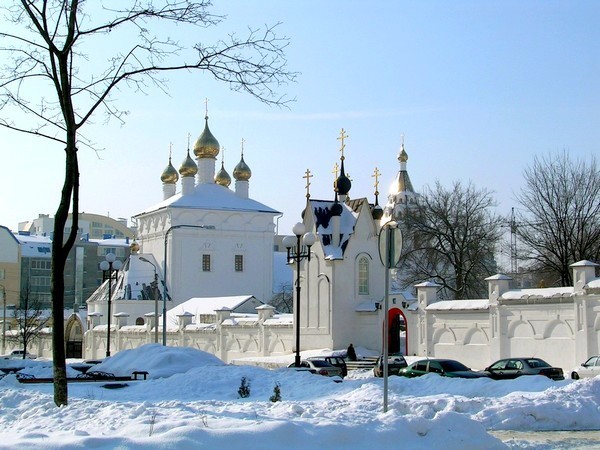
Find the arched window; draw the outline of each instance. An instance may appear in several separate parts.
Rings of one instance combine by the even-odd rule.
[[[136,321],[135,324],[138,325],[144,325],[145,323],[144,324],[144,319],[142,317],[138,317],[137,319],[136,317]]]
[[[367,295],[369,292],[369,262],[367,258],[363,256],[359,259],[358,264],[358,293],[361,295]]]

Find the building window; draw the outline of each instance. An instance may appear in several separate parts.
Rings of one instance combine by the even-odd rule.
[[[32,276],[30,279],[31,286],[42,287],[50,287],[51,283],[51,279],[50,277],[38,276]]]
[[[210,272],[211,270],[211,255],[209,254],[203,254],[202,257],[202,271],[205,272]]]
[[[236,273],[237,272],[242,272],[243,270],[243,255],[235,255],[235,261],[234,265]]]
[[[49,260],[31,260],[31,269],[36,269],[51,270],[51,261]]]
[[[369,263],[367,257],[360,257],[358,264],[358,290],[359,294],[364,295],[369,294]]]

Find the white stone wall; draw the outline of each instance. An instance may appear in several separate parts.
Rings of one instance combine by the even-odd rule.
[[[179,330],[171,330],[166,333],[167,346],[183,346],[195,348],[211,353],[228,363],[237,358],[270,356],[283,355],[292,353],[293,334],[291,325],[256,323],[252,325],[219,325],[212,329],[204,330],[196,329],[192,326]],[[128,326],[111,330],[111,355],[123,350],[139,347],[145,344],[154,342],[154,333],[149,331],[143,326]],[[84,359],[104,358],[106,350],[106,327],[97,327],[85,333],[84,342]],[[162,343],[162,331],[158,339]]]

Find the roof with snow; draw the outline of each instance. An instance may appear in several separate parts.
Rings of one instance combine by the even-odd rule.
[[[546,298],[569,297],[573,295],[574,289],[571,285],[566,287],[536,288],[526,289],[510,290],[502,294],[500,298],[504,300],[514,300],[540,298]]]
[[[473,300],[448,300],[440,301],[431,304],[426,307],[426,311],[443,311],[466,310],[485,310],[489,309],[489,299],[475,299]]]
[[[197,323],[201,321],[201,316],[206,315],[214,315],[216,310],[230,310],[234,313],[244,313],[257,314],[256,308],[264,304],[252,295],[242,295],[238,296],[208,297],[200,297],[192,298],[174,307],[167,312],[167,324],[176,324],[177,318],[187,312],[194,316]]]
[[[311,210],[314,216],[316,231],[320,239],[326,259],[342,259],[344,251],[354,230],[362,203],[366,199],[359,199],[346,202],[338,202],[342,207],[342,213],[340,217],[340,237],[339,246],[333,246],[333,233],[332,208],[335,203],[334,201],[316,200],[311,199],[308,206]]]
[[[40,258],[50,258],[51,254],[52,240],[46,236],[22,234],[15,233],[14,236],[20,242],[22,254],[23,257]]]
[[[243,198],[239,196],[233,191],[223,186],[213,183],[198,184],[191,193],[184,195],[181,193],[176,194],[161,202],[150,207],[135,215],[135,217],[169,207],[170,208],[202,209],[211,210],[249,212],[266,213],[275,215],[281,213],[280,212],[249,198]]]

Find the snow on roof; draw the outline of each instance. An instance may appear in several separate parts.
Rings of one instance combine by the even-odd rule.
[[[545,298],[568,297],[574,293],[574,289],[571,285],[566,287],[538,288],[510,290],[502,294],[500,298],[504,300],[514,300],[532,298]]]
[[[208,297],[200,297],[192,298],[174,307],[167,312],[167,323],[171,325],[177,323],[177,316],[182,316],[186,311],[192,314],[197,318],[202,315],[214,315],[217,310],[229,310],[234,311],[243,304],[252,299],[259,301],[252,295],[242,295],[240,296]]]
[[[100,246],[105,247],[109,246],[110,247],[129,247],[132,241],[127,238],[115,238],[111,237],[106,239],[96,239],[90,238],[88,242],[93,242],[98,244]]]
[[[134,216],[135,217],[169,207],[174,208],[200,209],[229,211],[252,212],[266,213],[275,215],[281,213],[263,204],[249,198],[243,198],[239,196],[233,191],[223,186],[214,183],[198,184],[194,189],[192,193],[185,195],[179,193],[166,199],[159,203],[149,207]]]
[[[52,241],[48,236],[32,235],[27,235],[15,233],[14,235],[21,245],[21,254],[23,257],[40,258],[51,258],[51,251]]]
[[[361,303],[356,306],[355,311],[358,312],[373,312],[377,311],[378,302],[372,300],[370,301],[366,301]]]
[[[426,308],[427,311],[442,311],[465,310],[485,310],[489,309],[489,299],[475,299],[473,300],[449,300],[439,301],[428,306]]]
[[[162,273],[156,260],[153,254],[148,253],[144,254],[132,254],[125,262],[123,269],[118,273],[123,275],[123,281],[121,291],[117,294],[117,298],[140,300],[153,300],[155,295],[162,301],[162,291],[163,287],[162,278]],[[158,291],[154,291],[152,287],[156,277]]]
[[[323,247],[325,258],[330,260],[343,258],[343,253],[352,234],[359,214],[356,201],[349,205],[342,202],[338,203],[342,206],[342,213],[340,217],[340,242],[338,247],[332,245],[333,224],[331,210],[335,202],[322,200],[310,200],[309,205],[312,210],[315,220],[316,233],[320,236],[319,240]]]
[[[600,288],[600,278],[593,280],[589,282],[586,286],[589,288]]]

